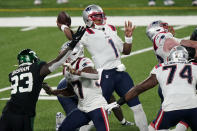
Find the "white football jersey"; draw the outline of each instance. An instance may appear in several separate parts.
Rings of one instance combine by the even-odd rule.
[[[105,24],[104,26],[100,27],[100,29],[96,28],[87,28],[85,33],[82,38],[80,42],[81,43],[85,46],[90,53],[92,57],[92,59],[95,65],[96,69],[102,68],[105,69],[111,69],[116,67],[121,64],[121,53],[123,50],[123,43],[124,43],[117,34],[116,28],[114,26]]]
[[[185,109],[196,108],[197,106],[196,83],[197,85],[197,64],[195,63],[191,63],[185,64],[183,63],[167,64],[162,63],[154,67],[152,71],[151,70],[151,74],[155,74],[158,81],[161,87],[164,98],[164,100],[162,104],[162,109],[165,111],[169,111]]]
[[[64,71],[64,75],[67,81],[76,83],[73,88],[74,88],[74,91],[78,97],[78,107],[81,111],[88,112],[98,108],[104,107],[108,104],[107,103],[105,99],[102,95],[102,90],[97,80],[93,80],[74,75],[65,70]],[[94,67],[94,65],[90,59],[88,58],[79,58],[72,66],[72,68],[77,69],[75,70],[79,71],[83,70],[86,67]]]
[[[153,45],[156,57],[157,57],[159,63],[167,62],[167,58],[169,54],[169,52],[165,52],[163,48],[164,48],[164,43],[167,38],[172,38],[179,43],[180,43],[181,40],[177,38],[173,37],[173,35],[169,32],[162,32],[158,33],[154,38],[153,41]]]

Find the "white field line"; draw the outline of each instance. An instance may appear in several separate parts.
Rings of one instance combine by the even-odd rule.
[[[139,54],[150,51],[151,50],[153,50],[153,47],[152,46],[144,49],[143,49],[132,52],[128,55],[122,55],[121,58],[124,58]],[[62,75],[62,72],[57,73],[52,75],[47,76],[45,79],[45,80],[48,79],[60,76]],[[10,87],[6,87],[2,89],[0,89],[0,92],[7,91],[5,90],[9,90],[12,88]],[[191,37],[189,36],[185,37],[181,39],[188,39]]]
[[[146,26],[152,22],[153,21],[158,20],[162,20],[167,22],[171,25],[197,25],[196,20],[197,22],[197,16],[107,16],[107,23],[113,23],[113,25],[118,26],[124,26],[125,21],[129,20],[132,21],[133,25],[140,26]],[[56,22],[56,16],[53,16],[49,17],[1,17],[0,20],[0,27],[28,27],[32,26],[41,27],[57,27]],[[84,23],[82,17],[72,17],[72,26],[75,26],[84,25]]]
[[[36,26],[30,26],[28,27],[23,28],[19,31],[26,31],[33,30],[37,28]]]

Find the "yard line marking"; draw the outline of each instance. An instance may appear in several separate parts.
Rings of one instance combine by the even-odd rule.
[[[175,26],[176,25],[184,25],[182,26],[188,25],[186,26],[193,25],[197,25],[196,23],[197,19],[197,16],[108,16],[107,19],[107,23],[111,24],[112,22],[114,26],[124,26],[125,21],[129,20],[132,21],[133,25],[140,26],[145,26],[149,25],[152,21],[159,20],[166,21],[171,25]],[[57,19],[56,16],[51,16],[53,17],[0,17],[0,27],[28,27],[32,26],[41,27],[57,27],[56,20]],[[84,22],[82,17],[77,17],[73,16],[72,19],[72,26],[77,26],[84,25]]]
[[[197,8],[195,7],[178,7],[174,6],[170,7],[132,7],[136,5],[134,5],[131,7],[112,7],[102,8],[105,10],[109,10],[111,11],[116,10],[114,11],[119,10],[197,10]],[[35,12],[50,11],[60,11],[64,10],[69,11],[82,11],[85,9],[83,8],[75,8],[69,7],[71,8],[67,7],[69,8],[36,8],[20,9],[10,9],[6,8],[4,9],[0,9],[0,12]]]
[[[135,51],[130,53],[130,55],[122,55],[121,58],[125,58],[135,55],[150,51],[151,50],[153,50],[153,47],[152,46],[144,49],[143,49]],[[45,79],[45,80],[48,79],[60,76],[62,75],[62,72],[57,72],[59,73],[56,73],[52,75],[47,76]],[[0,89],[0,92],[7,91],[5,90],[9,90],[12,88],[10,87],[6,87],[2,89]],[[180,39],[188,39],[191,37],[189,36],[185,37]]]
[[[19,31],[26,31],[33,30],[37,28],[36,26],[30,26],[28,27],[23,28]]]

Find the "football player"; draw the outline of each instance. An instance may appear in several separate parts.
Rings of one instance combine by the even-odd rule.
[[[134,98],[143,92],[152,88],[158,84],[160,84],[163,93],[164,99],[162,106],[161,112],[155,124],[155,129],[157,130],[168,131],[169,128],[174,126],[183,119],[188,124],[192,131],[196,131],[197,129],[196,120],[197,122],[197,104],[196,89],[195,89],[197,82],[197,63],[188,63],[188,55],[189,55],[187,51],[184,47],[180,46],[176,46],[172,48],[172,49],[168,58],[168,62],[166,63],[159,64],[153,68],[151,72],[149,77],[126,93],[124,97],[119,99],[118,104],[121,105],[129,100]],[[113,102],[112,107],[115,106]]]
[[[12,130],[17,131],[33,131],[33,123],[32,125],[35,115],[35,111],[36,105],[38,98],[42,85],[42,83],[45,77],[52,72],[62,65],[67,58],[71,52],[72,50],[81,38],[83,35],[85,31],[85,29],[80,27],[77,32],[73,35],[73,39],[69,44],[68,48],[63,51],[57,57],[57,58],[47,63],[43,61],[39,60],[39,59],[34,51],[30,49],[25,49],[20,52],[17,57],[18,63],[18,68],[9,74],[9,80],[11,84],[12,89],[11,90],[11,98],[7,103],[3,110],[2,115],[0,118],[0,131],[8,131]]]
[[[59,21],[57,18],[57,24],[60,30],[62,30],[66,36],[68,40],[72,40],[72,32],[73,32],[70,28],[71,22],[71,18],[66,12],[66,16],[62,15],[59,15],[58,18],[59,16],[61,20]],[[113,109],[114,114],[117,119],[119,120],[121,124],[126,126],[133,125],[134,125],[134,123],[127,121],[124,117],[122,111],[120,107]],[[109,101],[109,103],[111,103],[115,101],[115,97],[112,95]],[[63,17],[62,19],[61,16]],[[62,98],[61,100],[63,100]],[[61,103],[63,103],[62,101]],[[62,21],[63,20],[65,21]],[[62,24],[63,23],[65,24]]]
[[[188,44],[192,42],[192,43],[196,43],[194,41],[188,40],[182,40],[174,37],[175,32],[174,31],[173,27],[168,25],[169,24],[163,21],[159,20],[157,21],[153,21],[148,27],[147,25],[146,33],[149,39],[152,41],[155,54],[157,59],[159,63],[162,63],[167,62],[167,58],[169,54],[169,52],[173,47],[181,44],[182,43]],[[186,123],[181,121],[176,127],[176,130],[180,131],[184,131],[188,129],[186,128],[188,127]],[[194,48],[186,47],[189,52],[189,58],[194,58],[195,54],[195,50]],[[163,95],[160,87],[159,85],[158,92],[161,99],[161,104],[163,101]],[[149,129],[150,130],[154,130],[155,122],[157,118],[150,124]],[[160,114],[160,110],[158,114]]]
[[[117,34],[116,28],[112,25],[106,23],[106,18],[105,14],[100,6],[96,5],[89,5],[84,9],[83,14],[83,19],[87,27],[86,31],[83,37],[80,42],[85,46],[90,53],[93,61],[101,76],[100,84],[102,89],[103,95],[108,102],[109,102],[111,96],[114,91],[121,97],[125,95],[125,93],[133,87],[133,81],[127,72],[125,72],[125,66],[121,62],[121,55],[122,53],[126,55],[130,54],[132,45],[132,35],[135,28],[130,21],[125,22],[125,42],[123,42]],[[128,105],[134,114],[135,123],[141,131],[147,131],[148,129],[146,116],[143,110],[143,108],[137,96],[136,98],[128,102]]]
[[[71,96],[75,94],[78,96],[78,108],[69,113],[59,128],[59,131],[73,131],[78,128],[86,124],[92,120],[97,131],[109,131],[109,125],[107,115],[105,109],[107,105],[107,103],[105,99],[102,95],[102,91],[98,81],[99,77],[99,75],[96,69],[94,69],[94,65],[90,59],[85,57],[82,57],[83,51],[83,47],[82,45],[78,43],[78,44],[74,49],[69,57],[67,58],[64,73],[67,83],[67,88],[56,90],[51,90],[51,88],[46,84],[44,84],[45,88],[48,88],[49,95],[50,94],[56,95]],[[68,44],[64,44],[63,48],[67,48]]]

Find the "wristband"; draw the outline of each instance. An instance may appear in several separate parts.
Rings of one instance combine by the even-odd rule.
[[[126,103],[125,97],[121,97],[117,102],[117,104],[121,105],[120,106]]]
[[[66,28],[70,28],[66,25],[61,25],[61,29],[64,33],[64,29]]]
[[[132,36],[130,37],[126,37],[125,35],[125,42],[128,44],[132,44],[132,40],[133,40]]]

